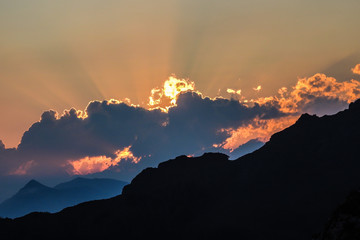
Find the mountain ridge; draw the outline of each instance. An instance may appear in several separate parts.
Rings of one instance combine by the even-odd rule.
[[[78,177],[70,181],[59,184],[52,188],[44,185],[33,179],[24,185],[18,192],[8,199],[0,203],[0,216],[13,218],[23,216],[31,212],[37,211],[38,212],[56,212],[61,210],[66,207],[72,206],[86,201],[109,198],[120,194],[124,185],[128,184],[128,183],[112,179],[103,179],[99,178],[95,179],[82,178]]]
[[[273,135],[263,147],[234,161],[228,160],[227,156],[217,153],[209,153],[199,157],[192,158],[181,156],[160,164],[157,168],[149,168],[144,170],[134,178],[130,184],[124,188],[123,194],[107,200],[92,201],[68,208],[56,214],[33,214],[13,220],[2,220],[0,230],[16,239],[23,237],[22,232],[26,232],[28,236],[36,236],[39,240],[55,234],[60,239],[70,235],[72,239],[82,238],[95,239],[112,239],[114,235],[118,234],[127,239],[153,238],[162,239],[233,239],[264,240],[262,239],[295,240],[310,239],[314,233],[320,232],[336,206],[343,202],[349,192],[360,187],[360,163],[359,159],[360,131],[360,101],[358,100],[347,109],[331,116],[318,117],[305,114],[293,125]]]

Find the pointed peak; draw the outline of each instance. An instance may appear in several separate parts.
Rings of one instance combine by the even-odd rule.
[[[32,179],[25,185],[43,185],[41,183],[34,179]]]
[[[31,193],[39,191],[42,191],[46,189],[52,189],[48,187],[33,179],[29,181],[24,187],[20,189],[16,195],[22,195]]]
[[[46,186],[37,181],[33,179],[29,181],[23,188],[23,189],[36,188],[42,188],[46,187]]]

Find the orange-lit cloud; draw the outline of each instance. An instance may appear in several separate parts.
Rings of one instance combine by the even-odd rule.
[[[255,102],[261,106],[263,105],[278,106],[279,110],[285,114],[292,114],[283,118],[265,120],[263,119],[255,119],[247,124],[236,129],[231,128],[220,130],[226,132],[231,136],[221,144],[216,144],[213,146],[233,150],[252,139],[257,139],[264,142],[268,141],[271,135],[293,124],[299,116],[301,114],[307,111],[311,105],[316,103],[317,100],[322,99],[329,101],[333,100],[341,102],[350,103],[360,98],[360,82],[355,80],[340,82],[333,78],[322,74],[315,74],[314,76],[307,78],[303,78],[298,80],[297,84],[293,87],[291,91],[284,87],[278,90],[278,96],[263,97],[261,98],[242,101],[245,103],[250,103]],[[258,90],[262,89],[259,85]]]
[[[28,174],[28,172],[32,167],[36,165],[36,162],[33,160],[29,160],[31,161],[28,161],[20,165],[16,170],[9,173],[11,175],[24,175]]]
[[[259,86],[258,86],[255,88],[252,89],[259,92],[262,88],[260,84]]]
[[[195,83],[186,79],[179,79],[174,75],[172,75],[165,81],[163,87],[159,88],[154,88],[151,90],[151,94],[149,98],[149,101],[148,106],[151,108],[157,108],[157,107],[163,110],[164,111],[166,111],[171,107],[176,105],[177,98],[181,92],[192,91],[195,89]]]
[[[229,128],[220,130],[227,132],[230,136],[223,144],[219,145],[215,145],[214,147],[221,147],[225,149],[233,150],[253,139],[256,139],[260,141],[264,142],[268,141],[271,135],[286,128],[295,123],[299,116],[289,116],[276,119],[270,119],[266,120],[257,118],[246,124],[236,129]]]
[[[131,160],[132,163],[138,163],[141,159],[141,157],[135,157],[130,150],[131,146],[129,146],[121,150],[117,150],[115,153],[116,157],[114,158],[109,157],[105,156],[95,156],[91,157],[87,156],[78,160],[68,161],[68,164],[72,167],[69,173],[75,175],[84,175],[103,171],[111,167],[119,164],[123,160]]]
[[[360,81],[352,80],[342,82],[338,82],[335,78],[328,77],[324,74],[318,73],[311,77],[299,79],[297,83],[290,92],[285,88],[281,88],[278,92],[280,96],[275,96],[260,98],[254,101],[260,104],[277,104],[280,106],[280,110],[285,113],[299,113],[309,104],[310,104],[316,100],[322,98],[330,100],[337,100],[349,103],[354,101],[360,97]]]
[[[360,64],[358,64],[353,68],[351,69],[354,74],[356,74],[360,75]]]

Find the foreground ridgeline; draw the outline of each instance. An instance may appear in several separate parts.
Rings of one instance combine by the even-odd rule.
[[[269,239],[284,240],[295,240],[312,239],[313,235],[323,231],[326,222],[332,215],[337,206],[343,202],[351,191],[360,188],[360,100],[350,105],[349,109],[332,116],[317,117],[305,114],[292,126],[272,136],[270,141],[258,150],[234,161],[229,161],[227,156],[219,153],[208,153],[200,157],[190,158],[184,156],[162,163],[156,168],[145,169],[124,188],[122,195],[106,200],[88,202],[64,210],[57,214],[35,213],[13,220],[1,220],[0,233],[8,239],[186,239],[236,239],[259,240]]]

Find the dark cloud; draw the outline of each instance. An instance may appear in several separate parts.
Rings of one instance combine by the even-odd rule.
[[[220,129],[233,128],[237,128],[255,118],[265,119],[272,118],[277,118],[285,115],[273,106],[267,105],[261,106],[257,104],[251,107],[245,105],[234,99],[227,99],[221,98],[211,99],[207,97],[204,98],[196,92],[187,92],[179,96],[176,107],[170,109],[168,114],[169,118],[169,124],[167,127],[167,135],[172,139],[173,143],[169,147],[172,152],[179,153],[185,150],[192,153],[204,148],[208,148],[214,144],[223,142],[229,135],[225,132],[221,132]]]
[[[307,98],[310,100],[309,103],[303,105],[302,110],[302,112],[305,112],[311,114],[315,114],[319,116],[334,114],[346,108],[349,104],[348,102],[340,99],[332,99],[321,97],[317,97],[311,96],[311,98]]]
[[[114,103],[107,101],[100,102],[96,101],[90,103],[85,111],[87,116],[83,118],[75,109],[65,112],[59,119],[55,111],[48,111],[42,114],[40,122],[34,124],[24,135],[18,148],[21,151],[56,154],[69,155],[69,157],[92,156],[103,154],[110,155],[117,149],[125,147],[134,143],[137,138],[143,138],[149,130],[156,131],[161,128],[161,124],[166,120],[166,115],[159,110],[145,110],[144,108],[129,106],[124,103]]]
[[[15,148],[6,149],[1,140],[0,143],[0,176],[9,174],[10,169],[11,169],[21,164],[21,161],[18,161],[16,158],[18,153]]]
[[[60,117],[56,112],[51,110],[43,113],[40,121],[32,125],[29,130],[25,132],[16,152],[12,158],[20,160],[18,169],[13,169],[9,172],[20,174],[27,173],[39,174],[47,168],[49,173],[66,171],[66,165],[69,160],[75,160],[87,157],[94,162],[115,160],[119,156],[115,152],[131,145],[130,151],[137,157],[143,157],[139,163],[135,163],[130,160],[123,159],[115,166],[110,167],[109,170],[124,172],[128,169],[141,169],[146,166],[153,165],[170,157],[180,154],[190,154],[211,148],[214,143],[221,143],[230,135],[226,132],[219,131],[225,128],[236,128],[255,118],[263,119],[276,118],[285,115],[272,106],[255,104],[251,107],[246,106],[235,100],[219,98],[211,99],[196,92],[187,92],[179,95],[177,102],[177,106],[170,108],[168,112],[163,112],[158,109],[150,110],[114,101],[96,101],[89,103],[84,113],[74,109],[64,112]]]
[[[0,151],[5,150],[5,146],[1,140],[0,141]]]

